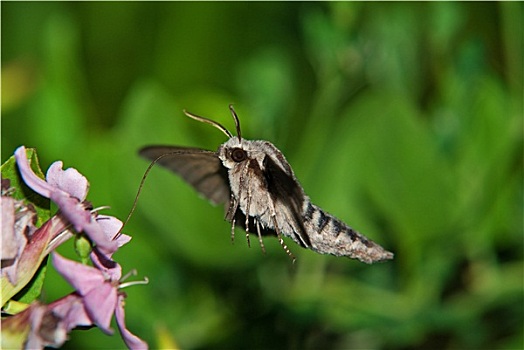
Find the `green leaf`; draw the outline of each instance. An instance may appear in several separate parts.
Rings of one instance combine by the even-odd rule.
[[[38,268],[34,276],[26,286],[12,298],[19,302],[29,304],[35,300],[38,299],[41,294],[45,279],[46,276],[48,256],[46,256]]]

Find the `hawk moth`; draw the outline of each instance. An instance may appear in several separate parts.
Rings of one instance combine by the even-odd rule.
[[[269,235],[276,236],[287,254],[295,261],[294,257],[283,241],[282,236],[288,237],[301,246],[322,254],[329,254],[357,259],[365,263],[370,263],[393,258],[393,254],[312,203],[297,180],[291,167],[281,152],[270,141],[248,140],[242,138],[238,117],[231,104],[229,107],[235,123],[237,136],[235,137],[218,122],[184,111],[187,116],[198,121],[212,125],[224,133],[229,139],[220,146],[216,152],[191,147],[152,145],[143,148],[138,152],[142,156],[158,163],[176,173],[214,204],[224,204],[226,208],[225,219],[231,223],[231,235],[233,240],[235,226],[239,226],[245,230],[249,246],[249,233],[256,233],[263,251],[265,251],[261,236]]]

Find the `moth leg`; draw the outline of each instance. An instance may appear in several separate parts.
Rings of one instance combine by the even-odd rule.
[[[226,215],[226,220],[230,221],[232,225],[231,226],[231,240],[233,244],[234,242],[235,230],[235,226],[236,220],[235,215],[234,215],[238,207],[238,203],[235,198],[233,194],[231,193],[230,201],[228,209]]]
[[[263,253],[266,254],[266,252],[264,244],[262,238],[260,227],[259,221],[255,219],[254,218],[255,222],[260,245]]]
[[[282,237],[276,218],[276,214],[274,206],[271,201],[271,198],[269,198],[268,202],[270,205],[270,214],[276,234],[280,244],[288,256],[292,259],[292,263],[294,264],[296,260],[296,258],[291,252],[285,243]],[[269,192],[268,195],[269,197]]]
[[[231,243],[234,244],[235,232],[235,225],[236,219],[234,216],[231,222],[232,223],[231,226]]]
[[[250,247],[249,228],[249,217],[251,198],[251,193],[249,185],[247,187],[246,206],[245,225],[246,236],[248,247]],[[249,181],[247,178],[246,181]],[[247,166],[245,169],[247,170]]]
[[[238,207],[238,203],[233,193],[231,193],[230,198],[229,205],[226,214],[225,219],[228,221],[232,221],[235,215],[236,211]]]
[[[251,198],[251,194],[249,189],[249,185],[245,183],[250,180],[246,177],[248,170],[248,164],[246,163],[242,169],[239,179],[239,188],[238,193],[239,201],[242,200],[242,194],[245,188],[247,188],[246,202],[245,218],[246,216],[245,223],[246,238],[247,242],[249,248],[250,247],[249,228],[249,211]],[[238,208],[238,203],[237,206]]]
[[[276,223],[276,221],[275,216],[272,216],[272,218],[275,228],[275,232],[277,233],[277,237],[279,241],[280,244],[288,256],[292,259],[292,263],[294,264],[296,260],[296,258],[291,252],[285,243],[280,232]]]

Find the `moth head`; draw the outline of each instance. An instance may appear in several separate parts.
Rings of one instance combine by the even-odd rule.
[[[241,146],[247,142],[242,139],[239,119],[234,109],[232,103],[229,106],[230,111],[235,122],[237,137],[235,138],[224,126],[217,122],[206,118],[195,115],[184,110],[184,113],[191,118],[204,123],[209,124],[223,132],[229,139],[229,140],[220,146],[217,153],[223,164],[229,168],[233,168],[235,165],[244,161],[248,158],[248,151]]]
[[[217,152],[218,156],[222,162],[225,167],[231,169],[237,165],[246,161],[249,157],[249,150],[245,147],[249,145],[249,141],[243,140],[244,139],[239,140],[236,138],[230,138],[229,140],[222,144],[219,148]]]

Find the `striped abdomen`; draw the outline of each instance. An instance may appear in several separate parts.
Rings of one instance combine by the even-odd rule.
[[[379,245],[369,239],[353,229],[340,220],[313,204],[307,199],[304,204],[303,213],[304,227],[309,237],[311,244],[311,249],[319,253],[354,258],[366,263],[370,263],[393,258],[393,253],[387,251]]]

